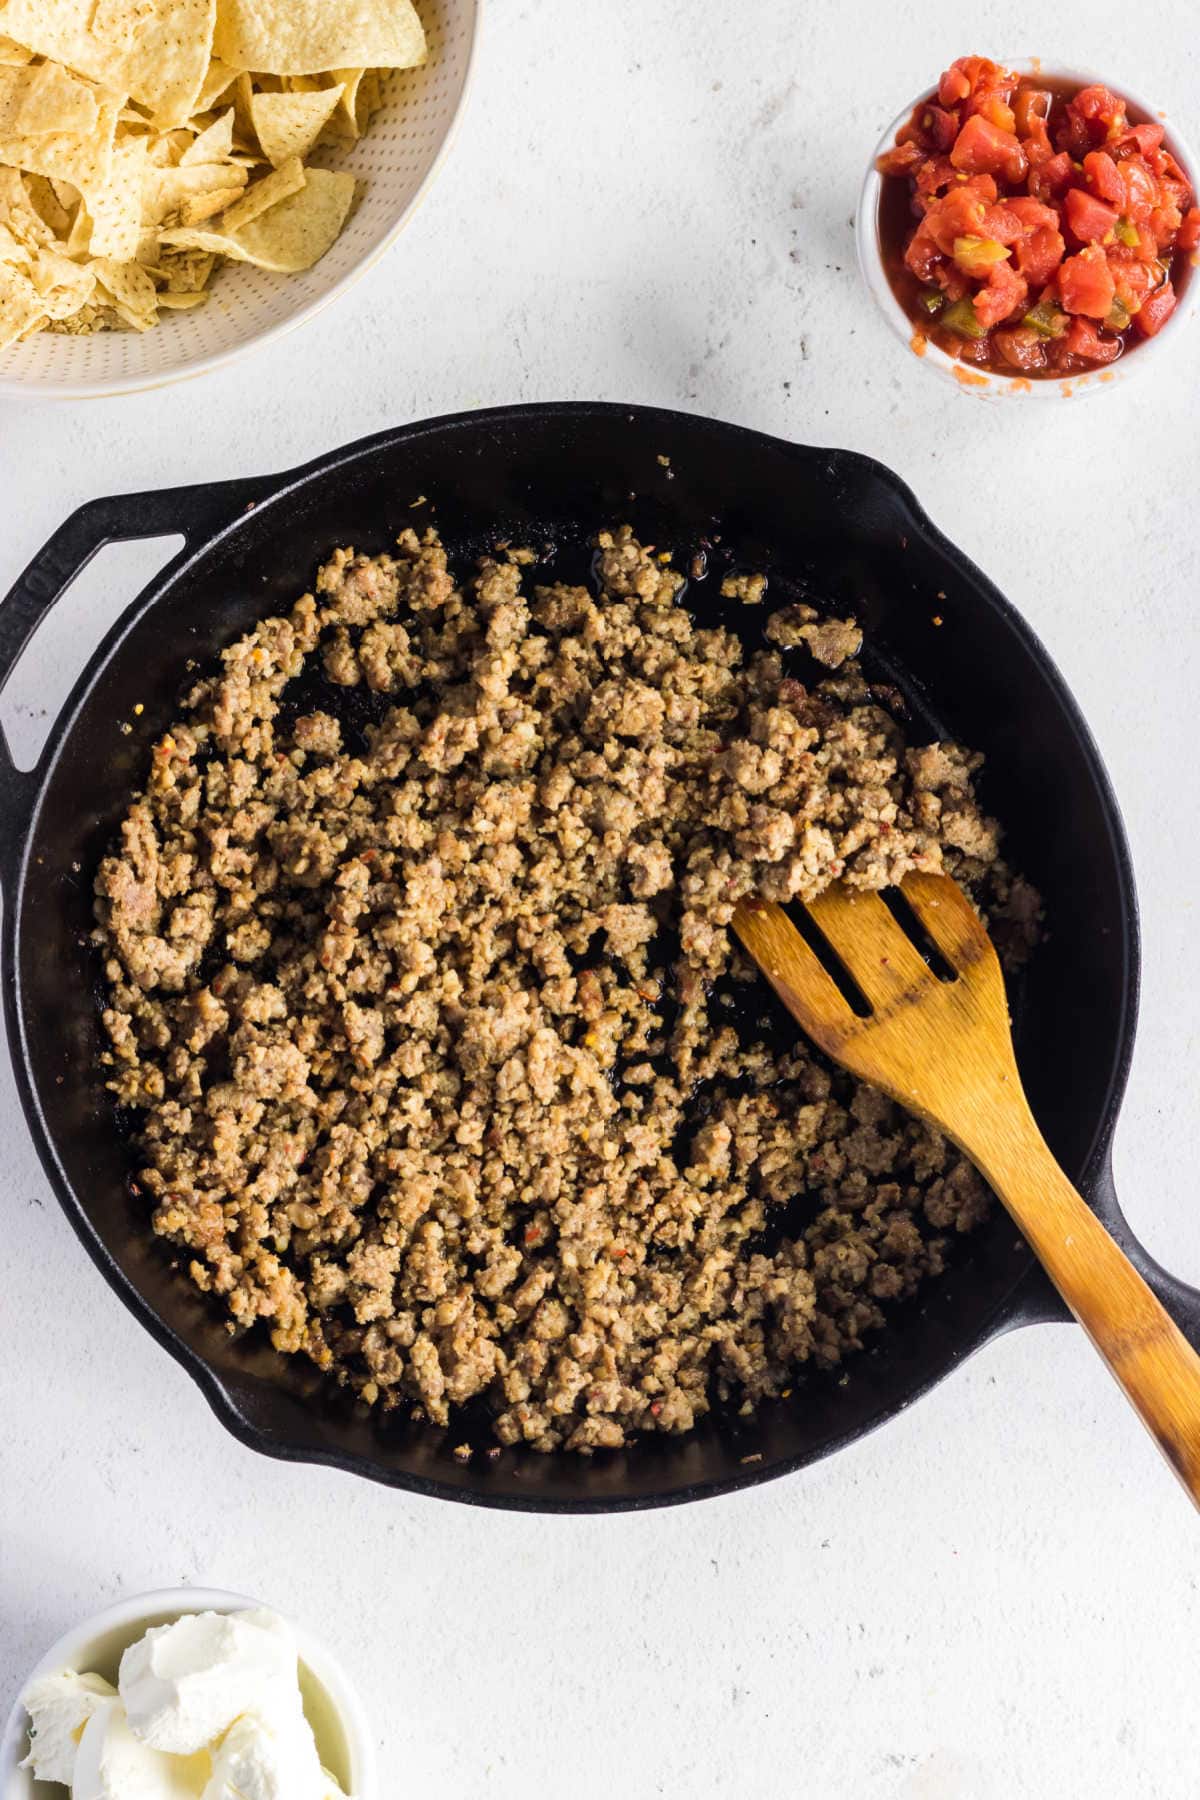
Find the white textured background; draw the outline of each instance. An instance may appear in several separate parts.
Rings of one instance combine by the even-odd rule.
[[[48,1194],[4,1071],[0,1085],[0,1713],[50,1637],[118,1592],[194,1579],[252,1591],[322,1630],[358,1679],[379,1731],[386,1797],[516,1800],[532,1794],[914,1800],[1183,1800],[1200,1792],[1195,1726],[1200,1649],[1198,1523],[1076,1330],[1059,1326],[1010,1335],[889,1428],[806,1475],[690,1510],[594,1521],[478,1514],[255,1458],[223,1434],[184,1375],[142,1335],[90,1266]],[[1199,1281],[1195,717],[1200,528],[1195,496],[1200,326],[1142,384],[1087,402],[989,408],[926,377],[870,313],[856,278],[850,217],[863,162],[885,121],[954,55],[975,49],[1103,65],[1169,108],[1200,137],[1200,54],[1184,0],[1148,0],[1105,22],[1082,0],[1033,11],[1034,36],[1015,42],[1011,6],[933,9],[909,0],[493,0],[474,103],[445,175],[396,249],[349,298],[304,331],[229,373],[136,400],[0,409],[0,591],[72,507],[98,493],[282,468],[385,425],[450,410],[516,400],[599,396],[683,406],[793,437],[867,450],[900,470],[937,520],[1032,618],[1093,724],[1126,812],[1145,910],[1145,994],[1136,1069],[1117,1140],[1118,1183],[1132,1222],[1162,1261]],[[106,621],[149,572],[156,550],[106,551],[14,678],[2,711],[29,748]]]

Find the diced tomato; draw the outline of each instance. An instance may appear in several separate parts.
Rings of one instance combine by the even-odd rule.
[[[1200,204],[1192,181],[1168,148],[1161,124],[1130,122],[1124,100],[1100,83],[1066,96],[1053,83],[1043,88],[978,56],[960,58],[943,74],[936,93],[917,105],[878,166],[889,179],[906,182],[912,223],[903,225],[899,206],[885,214],[887,263],[894,271],[902,257],[907,271],[895,285],[918,327],[969,364],[1037,375],[1067,374],[1112,361],[1130,342],[1158,333],[1178,302],[1168,275],[1174,257],[1200,259]],[[929,301],[931,289],[947,302]]]
[[[1103,85],[1098,84],[1081,89],[1068,105],[1067,111],[1085,123],[1098,142],[1117,134],[1126,127],[1126,115],[1124,102]]]
[[[926,135],[930,148],[937,153],[947,152],[955,140],[959,127],[958,116],[953,112],[931,104],[921,114],[921,126]]]
[[[1039,124],[1044,128],[1052,106],[1052,95],[1050,91],[1023,86],[1018,89],[1013,105],[1016,132],[1023,138],[1028,137]]]
[[[1018,327],[1010,329],[999,328],[994,331],[994,341],[1004,360],[1013,367],[1024,372],[1043,370],[1046,365],[1046,344],[1038,332],[1027,327]]]
[[[1002,204],[1020,219],[1024,229],[1029,230],[1045,225],[1057,229],[1059,224],[1059,215],[1054,208],[1032,197],[1021,195],[1015,195],[1005,199]]]
[[[1031,169],[1039,167],[1053,159],[1055,152],[1050,139],[1048,125],[1044,120],[1033,118],[1029,130],[1020,136]]]
[[[1079,188],[1070,188],[1065,197],[1065,217],[1070,230],[1081,243],[1100,243],[1114,233],[1118,217],[1116,209]]]
[[[967,183],[962,186],[953,188],[940,200],[930,207],[925,220],[931,237],[945,256],[953,255],[954,241],[963,236],[980,235],[988,204],[982,199],[972,183]]]
[[[1187,175],[1172,156],[1163,150],[1146,159],[1159,181],[1160,187],[1179,197],[1182,205],[1190,204],[1193,197],[1192,185]]]
[[[876,168],[880,174],[887,176],[905,176],[910,174],[925,160],[925,154],[919,145],[912,141],[907,141],[884,152],[876,159]]]
[[[990,271],[985,286],[974,295],[974,306],[980,322],[989,328],[1006,320],[1019,307],[1023,307],[1028,295],[1028,284],[1007,260],[994,265]]]
[[[906,248],[904,258],[905,265],[921,282],[929,282],[942,253],[929,228],[929,223],[927,218],[919,226]]]
[[[966,102],[966,112],[976,110],[981,103],[986,103],[993,95],[1007,101],[1018,82],[1017,74],[1003,68],[990,59],[977,56],[959,58],[948,73],[954,72],[962,76],[967,84],[966,92],[958,97]],[[943,105],[957,104],[952,100],[944,100]]]
[[[1065,242],[1060,232],[1052,226],[1038,226],[1027,236],[1017,242],[1014,253],[1018,270],[1033,288],[1045,286],[1051,279],[1058,268],[1065,253]]]
[[[1108,249],[1107,257],[1114,281],[1115,296],[1131,315],[1136,313],[1161,279],[1161,271],[1157,261],[1147,261],[1133,251],[1114,246]]]
[[[1157,181],[1140,159],[1126,159],[1119,164],[1118,168],[1124,191],[1123,214],[1137,224],[1145,222],[1158,202],[1159,196]]]
[[[1134,318],[1134,324],[1144,337],[1155,337],[1171,316],[1177,305],[1177,296],[1171,281],[1167,280],[1145,300]]]
[[[1031,193],[1040,200],[1058,199],[1073,182],[1076,172],[1071,158],[1066,152],[1060,152],[1048,161],[1034,168],[1029,183]]]
[[[916,172],[915,181],[917,192],[922,195],[932,195],[954,182],[963,179],[946,155],[930,156]]]
[[[935,154],[948,149],[953,142],[959,128],[960,122],[956,113],[940,108],[932,101],[917,106],[904,127],[897,133],[896,142],[899,146],[912,141],[928,154]]]
[[[1148,228],[1154,239],[1156,248],[1160,252],[1166,252],[1174,246],[1176,235],[1182,223],[1182,214],[1177,206],[1172,203],[1158,207],[1151,214],[1148,223]]]
[[[1103,251],[1097,246],[1091,245],[1077,254],[1066,258],[1059,267],[1057,278],[1059,294],[1063,307],[1069,312],[1101,319],[1106,317],[1111,309],[1115,290],[1113,277]]]
[[[1007,181],[1020,182],[1027,172],[1028,162],[1024,150],[1014,133],[1003,130],[977,114],[967,119],[950,153],[951,160],[955,167],[969,174],[989,173],[1003,176]]]
[[[968,105],[967,111],[978,115],[1002,131],[1016,135],[1016,121],[1014,112],[1001,93],[991,90],[976,96]]]
[[[1006,201],[1000,201],[986,209],[980,228],[980,235],[1008,246],[1014,244],[1026,230],[1026,226],[1015,206]]]
[[[932,279],[944,293],[950,302],[969,296],[972,285],[966,276],[953,261],[942,259],[934,271]]]
[[[938,89],[938,98],[941,105],[947,108],[954,107],[968,96],[971,90],[971,83],[960,64],[967,59],[961,59],[942,75]]]
[[[1072,321],[1062,341],[1066,354],[1098,364],[1106,364],[1116,359],[1121,353],[1122,343],[1119,337],[1111,335],[1103,335],[1089,318],[1076,317]]]
[[[1081,163],[1083,157],[1093,145],[1087,123],[1068,106],[1054,139],[1059,152],[1065,154],[1075,163]]]
[[[1084,175],[1089,188],[1100,200],[1109,202],[1119,208],[1123,202],[1125,190],[1116,163],[1105,150],[1089,151],[1083,160]]]
[[[1165,136],[1164,126],[1156,122],[1145,122],[1130,127],[1125,135],[1132,140],[1141,155],[1148,156],[1161,147]]]
[[[991,173],[979,173],[963,179],[960,171],[959,178],[965,189],[987,204],[995,203],[999,197],[999,190],[996,178]]]

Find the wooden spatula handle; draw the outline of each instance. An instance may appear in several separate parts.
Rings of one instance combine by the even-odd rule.
[[[1200,1358],[1154,1294],[1060,1169],[1027,1109],[1021,1105],[999,1109],[976,1121],[979,1135],[968,1149],[1007,1206],[1064,1299],[1106,1363],[1194,1502],[1200,1507]]]

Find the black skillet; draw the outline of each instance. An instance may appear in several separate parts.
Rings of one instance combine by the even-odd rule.
[[[600,525],[628,520],[643,538],[687,554],[707,540],[714,577],[730,564],[771,573],[773,597],[806,593],[826,607],[851,610],[867,630],[877,678],[900,689],[915,737],[949,731],[988,755],[984,800],[1007,824],[1009,855],[1043,892],[1051,931],[1014,996],[1019,1056],[1034,1108],[1054,1153],[1196,1344],[1200,1344],[1200,1295],[1161,1270],[1131,1237],[1113,1193],[1109,1147],[1131,1055],[1138,982],[1137,902],[1116,802],[1085,723],[1043,648],[990,582],[928,522],[905,485],[862,455],[798,446],[705,418],[607,404],[516,407],[407,426],[333,453],[294,473],[98,500],[74,513],[32,562],[0,610],[0,688],[39,622],[98,548],[113,540],[182,532],[186,546],[132,603],[87,663],[32,772],[17,771],[0,741],[0,874],[4,892],[3,997],[18,1085],[41,1161],[73,1227],[114,1290],[195,1378],[223,1423],[248,1446],[278,1457],[321,1462],[428,1495],[525,1510],[606,1511],[694,1500],[797,1469],[848,1443],[902,1409],[989,1339],[1017,1324],[1067,1316],[1002,1209],[964,1245],[952,1268],[837,1377],[810,1375],[752,1422],[717,1416],[683,1439],[653,1439],[589,1459],[511,1451],[456,1461],[452,1449],[479,1421],[447,1435],[399,1417],[380,1424],[255,1339],[236,1344],[151,1235],[127,1184],[131,1151],[97,1078],[96,972],[87,949],[91,876],[159,732],[171,721],[190,658],[205,663],[261,614],[288,608],[332,545],[384,550],[404,525],[433,517],[459,557],[501,536],[548,546],[564,573],[586,570],[586,542]],[[698,610],[716,612],[718,580],[710,577],[687,596]],[[738,629],[758,630],[751,608],[724,608]]]

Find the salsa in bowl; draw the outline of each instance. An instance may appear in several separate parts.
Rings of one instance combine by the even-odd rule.
[[[1022,72],[978,56],[954,62],[938,83],[890,128],[864,186],[858,221],[860,258],[869,284],[891,320],[916,350],[972,387],[1020,386],[1106,374],[1136,350],[1140,359],[1180,312],[1200,240],[1200,213],[1190,164],[1159,118],[1132,97],[1086,75],[1048,75],[1034,64]]]

